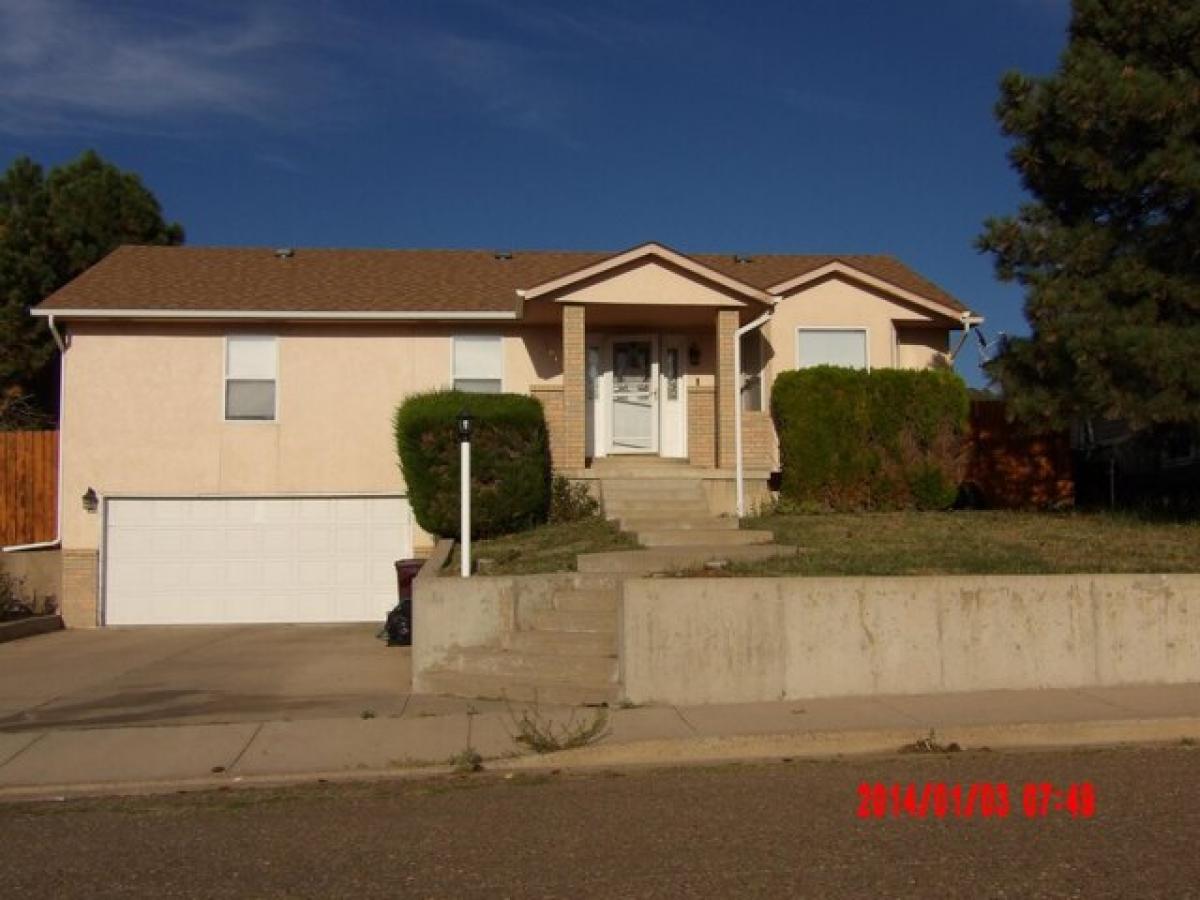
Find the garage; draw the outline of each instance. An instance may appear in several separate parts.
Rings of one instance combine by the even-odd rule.
[[[397,496],[113,498],[106,499],[103,556],[103,622],[111,625],[171,624],[381,622],[397,600],[394,560],[412,555],[412,519],[408,500]]]

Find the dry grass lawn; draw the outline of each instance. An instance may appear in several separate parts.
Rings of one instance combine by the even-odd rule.
[[[472,542],[472,557],[480,575],[517,575],[575,571],[575,557],[581,553],[630,548],[636,546],[630,536],[623,534],[611,523],[599,517],[571,523],[550,524],[498,538]],[[459,571],[460,548],[456,546],[454,553],[442,574],[457,575]]]
[[[1200,572],[1200,521],[1151,521],[1121,514],[956,511],[932,512],[849,514],[771,515],[745,521],[745,527],[773,530],[777,542],[804,548],[798,556],[730,567],[728,574],[785,575],[1004,574]]]

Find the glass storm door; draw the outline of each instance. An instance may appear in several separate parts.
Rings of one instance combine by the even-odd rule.
[[[613,453],[649,453],[657,451],[657,359],[655,341],[649,338],[613,340],[612,347],[612,419],[611,440]]]

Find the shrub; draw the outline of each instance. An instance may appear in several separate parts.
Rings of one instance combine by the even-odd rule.
[[[457,434],[457,417],[464,409],[472,415],[472,538],[494,537],[533,526],[546,520],[549,503],[549,459],[547,431],[541,404],[532,397],[510,394],[471,394],[452,391],[438,391],[411,396],[396,410],[394,428],[400,464],[415,518],[424,531],[441,536],[459,535],[460,453]]]
[[[963,472],[965,433],[969,403],[966,385],[950,370],[882,370],[874,372],[831,367],[818,367],[780,374],[772,390],[771,409],[779,438],[782,467],[781,493],[786,500],[802,506],[842,510],[869,509],[944,509],[953,504]]]
[[[549,514],[549,520],[554,523],[567,523],[580,521],[598,516],[600,512],[600,504],[592,495],[586,484],[572,481],[561,475],[555,475],[551,483],[551,496]]]

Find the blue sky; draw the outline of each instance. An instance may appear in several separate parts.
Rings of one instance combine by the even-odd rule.
[[[381,2],[0,0],[0,164],[26,153],[49,166],[89,148],[142,176],[194,244],[619,249],[653,238],[687,252],[893,252],[988,317],[987,333],[1024,331],[1020,289],[995,282],[990,262],[971,247],[984,217],[1013,210],[1022,196],[992,114],[998,77],[1009,68],[1047,74],[1064,46],[1067,0],[804,0],[758,3],[454,0]],[[976,354],[968,348],[960,369],[977,383]]]

